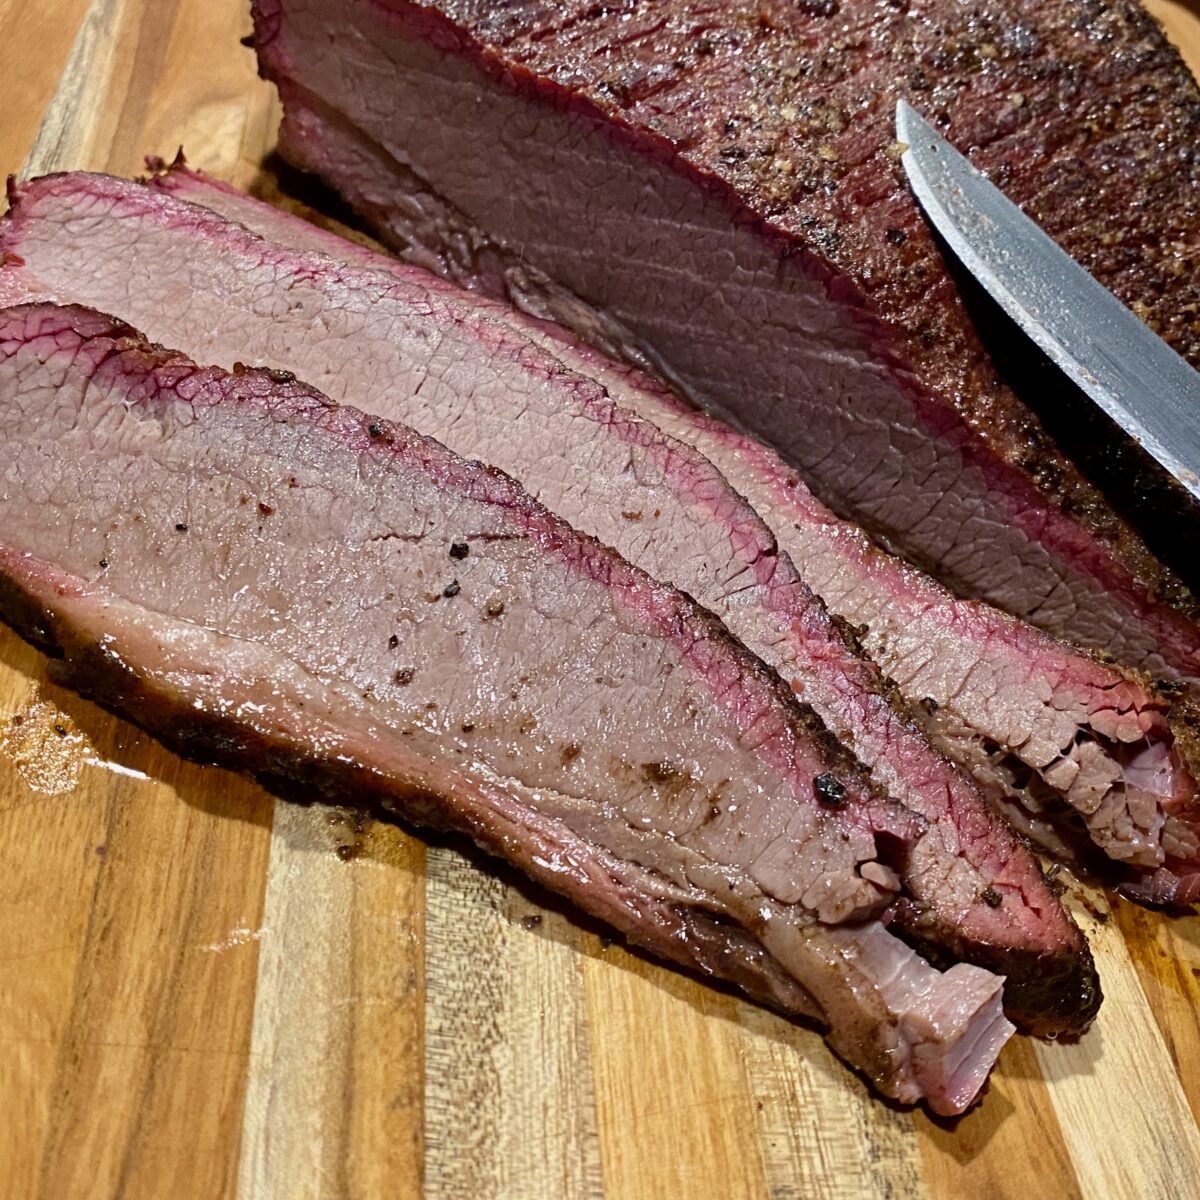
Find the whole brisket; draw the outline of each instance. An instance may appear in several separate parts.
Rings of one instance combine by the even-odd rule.
[[[778,447],[824,502],[967,595],[985,599],[1049,630],[1159,674],[1200,678],[1196,603],[1060,454],[998,376],[901,178],[891,126],[896,96],[913,98],[1093,271],[1195,361],[1200,350],[1196,280],[1200,93],[1157,27],[1132,0],[1029,0],[794,3],[789,0],[623,0],[619,3],[453,0],[255,0],[260,68],[277,83],[286,109],[280,149],[295,164],[321,173],[406,255],[472,285],[503,293],[664,377],[686,398],[725,412]]]
[[[504,320],[573,370],[600,383],[621,406],[704,454],[752,505],[805,580],[835,614],[848,622],[908,702],[909,719],[923,723],[949,757],[974,776],[1018,828],[1056,856],[1100,871],[1134,898],[1156,904],[1188,905],[1200,895],[1200,817],[1196,799],[1197,721],[1194,701],[1071,648],[984,604],[956,599],[927,576],[875,548],[860,530],[832,516],[768,448],[689,407],[651,379],[586,347],[556,326],[534,320],[511,308],[474,301],[475,312]],[[698,547],[705,534],[683,535],[664,513],[665,536],[645,548],[660,554],[652,563],[630,541],[628,524],[604,529],[622,552],[713,606],[749,645],[779,669],[851,743],[893,793],[928,816],[936,815],[910,783],[916,764],[889,765],[912,735],[896,733],[894,718],[863,719],[861,698],[853,708],[812,690],[812,674],[823,666],[863,680],[864,670],[846,653],[809,654],[808,667],[790,670],[776,638],[748,626],[744,593],[734,610],[696,584],[694,556],[661,557],[673,539]],[[409,286],[430,287],[428,276],[309,225],[178,165],[156,176],[153,186],[222,212],[278,244],[328,253],[369,268],[388,271]],[[27,185],[29,220],[41,211],[50,227],[40,243],[58,263],[53,278],[64,283],[85,277],[85,249],[68,255],[69,239],[56,231],[68,212],[96,214],[96,190],[80,177],[73,203],[67,179],[50,184],[39,205],[37,184]],[[771,540],[749,535],[743,520],[741,535],[729,537],[735,562]],[[580,527],[599,532],[592,509],[579,505],[567,516]],[[810,628],[797,650],[834,641]],[[505,461],[506,468],[527,476],[533,456]],[[779,592],[788,567],[781,560],[770,571]],[[149,316],[155,284],[148,278],[141,285]],[[7,241],[17,253],[26,245],[19,235]],[[1016,1003],[1011,966],[1007,1002]],[[102,262],[116,248],[98,245]],[[187,258],[184,245],[170,257]],[[863,692],[880,690],[866,680]]]
[[[0,272],[0,299],[40,294],[121,313],[158,340],[227,366],[239,361],[294,369],[339,399],[408,424],[511,473],[559,515],[618,550],[652,575],[690,593],[720,616],[736,636],[782,675],[869,766],[882,788],[932,822],[904,870],[907,896],[891,914],[910,938],[1006,974],[1005,1007],[1026,1026],[1045,1032],[1085,1028],[1100,1000],[1090,955],[1027,851],[987,808],[976,788],[931,747],[917,721],[896,711],[874,665],[860,657],[801,579],[762,521],[705,458],[614,403],[611,396],[530,340],[531,324],[509,310],[463,293],[433,276],[345,246],[354,264],[302,249],[322,234],[237,194],[179,172],[160,181],[268,226],[280,242],[266,242],[210,211],[126,181],[85,174],[53,176],[14,187],[14,208],[0,229],[0,252],[20,261]]]
[[[871,792],[859,768],[781,684],[701,609],[558,521],[500,473],[464,461],[403,427],[338,406],[280,372],[209,370],[145,342],[127,326],[85,309],[34,304],[0,312],[0,605],[6,620],[60,656],[71,681],[183,750],[350,801],[381,800],[420,822],[463,831],[659,954],[732,980],[776,1006],[826,1022],[831,1044],[887,1094],[952,1114],[971,1101],[1011,1028],[999,1013],[1001,979],[968,965],[937,973],[877,920],[899,886],[893,870],[920,834],[920,819]]]

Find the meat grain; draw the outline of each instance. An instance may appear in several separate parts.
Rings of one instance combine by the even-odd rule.
[[[463,460],[406,428],[334,403],[278,372],[205,370],[94,311],[39,303],[0,312],[0,613],[24,635],[59,656],[67,679],[180,749],[346,802],[382,801],[421,823],[460,830],[661,955],[736,982],[761,999],[828,1024],[830,1044],[890,1096],[952,1114],[971,1102],[1011,1028],[1000,1013],[1000,978],[968,964],[937,972],[877,919],[899,887],[894,870],[920,833],[921,820],[871,791],[859,767],[775,677],[684,595],[659,585],[549,514],[502,474]],[[836,786],[837,807],[820,798]]]
[[[1158,675],[1200,678],[1196,601],[1071,466],[1000,378],[913,202],[897,162],[892,113],[899,94],[916,101],[1102,279],[1196,361],[1196,327],[1197,187],[1200,92],[1153,22],[1133,0],[994,0],[983,6],[928,0],[896,5],[854,0],[824,6],[743,0],[717,6],[692,0],[491,4],[475,0],[256,0],[256,39],[262,72],[277,83],[286,109],[280,148],[293,163],[323,175],[401,252],[454,278],[508,296],[661,376],[696,404],[723,411],[780,449],[824,503],[966,594]],[[1196,556],[1180,543],[1180,563],[1193,570]]]
[[[511,307],[472,299],[474,315],[502,320],[578,374],[599,382],[618,405],[704,455],[754,508],[770,531],[731,533],[729,553],[736,560],[757,554],[760,571],[774,540],[832,612],[850,625],[903,698],[907,722],[921,724],[944,753],[975,779],[1012,824],[1051,854],[1100,874],[1131,897],[1152,904],[1187,905],[1200,896],[1200,827],[1195,780],[1198,717],[1191,697],[1069,647],[989,606],[956,598],[926,575],[874,547],[862,531],[825,510],[774,451],[682,403],[661,385],[587,347],[558,326],[533,320]],[[568,496],[573,524],[596,532],[651,571],[692,592],[723,615],[736,633],[802,689],[830,725],[839,729],[892,792],[929,817],[945,814],[944,805],[921,799],[934,789],[913,784],[923,757],[876,698],[874,714],[853,711],[845,684],[813,689],[813,668],[856,676],[861,693],[881,690],[850,654],[836,652],[811,628],[788,658],[771,632],[768,590],[766,627],[753,625],[754,607],[744,593],[735,607],[695,574],[695,559],[680,548],[702,545],[712,526],[687,532],[695,510],[659,509],[659,532],[632,541],[628,524],[600,525],[584,491]],[[324,231],[178,165],[155,176],[154,187],[223,213],[281,246],[327,253],[366,268],[390,272],[406,286],[431,287],[429,276]],[[82,176],[76,188],[61,180],[41,204],[32,192],[26,200],[50,225],[43,238],[60,258],[52,277],[62,282],[83,277],[83,259],[110,261],[113,243],[67,255],[68,240],[55,227],[71,212],[92,212],[97,198]],[[505,459],[506,468],[539,486],[540,454],[525,443],[526,457]],[[1016,999],[1024,971],[989,960],[1010,977],[1007,1000],[1018,1018],[1027,1007]],[[926,765],[925,770],[951,798],[962,788]],[[155,284],[148,278],[140,284],[148,320],[154,307]],[[916,760],[894,763],[901,745],[911,747]],[[698,489],[711,497],[725,490],[710,479]],[[777,584],[789,569],[781,562],[771,569]],[[13,251],[30,248],[22,238],[12,239]],[[188,252],[182,244],[168,253],[182,259]],[[725,511],[742,511],[732,498]],[[313,365],[325,369],[323,352]]]
[[[556,513],[615,548],[647,572],[688,592],[721,616],[734,634],[778,671],[869,766],[881,787],[932,823],[905,868],[907,898],[892,914],[907,936],[1007,975],[1006,1008],[1024,1026],[1043,1032],[1077,1031],[1087,1025],[1101,1000],[1094,967],[1082,940],[1026,850],[987,808],[976,788],[933,749],[912,714],[900,713],[874,665],[862,657],[804,583],[760,519],[705,458],[614,402],[609,394],[530,339],[536,329],[507,309],[470,296],[428,274],[346,247],[351,263],[312,251],[320,232],[183,172],[159,180],[159,188],[185,187],[270,228],[281,241],[266,242],[207,210],[120,180],[86,174],[51,177],[15,188],[16,206],[0,232],[0,244],[23,263],[0,274],[0,285],[122,313],[159,341],[182,346],[193,357],[295,369],[339,399],[406,423],[513,474]]]

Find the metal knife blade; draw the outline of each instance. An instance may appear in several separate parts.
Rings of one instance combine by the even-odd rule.
[[[1200,499],[1200,374],[1061,248],[902,99],[897,106],[897,140],[906,146],[901,159],[914,192],[931,223],[967,269],[1031,339],[1192,496]]]

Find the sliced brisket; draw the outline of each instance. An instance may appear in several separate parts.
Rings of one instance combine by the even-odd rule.
[[[240,211],[283,239],[268,243],[210,211],[126,181],[81,174],[51,177],[14,188],[14,209],[0,230],[0,251],[22,260],[0,275],[0,285],[122,313],[155,339],[228,366],[237,361],[294,369],[338,399],[407,424],[512,473],[556,513],[615,548],[649,573],[685,590],[716,612],[745,644],[778,670],[870,767],[880,786],[933,823],[905,867],[908,897],[894,912],[910,936],[1008,975],[1005,1006],[1027,1026],[1049,1032],[1086,1027],[1100,999],[1090,955],[1026,850],[986,808],[976,788],[932,749],[920,726],[894,709],[874,666],[855,652],[758,517],[705,458],[614,403],[606,392],[530,340],[530,323],[498,305],[478,301],[429,274],[344,247],[362,267],[304,249],[323,237],[308,226],[184,173],[159,183]]]
[[[30,304],[0,315],[0,606],[20,632],[62,656],[71,681],[183,750],[355,802],[376,798],[421,822],[463,831],[661,955],[733,980],[774,1005],[825,1021],[832,1045],[889,1095],[952,1114],[970,1103],[1011,1028],[1000,1014],[1000,978],[966,964],[938,973],[884,928],[877,916],[897,892],[894,870],[920,835],[920,819],[871,792],[858,766],[774,677],[696,605],[565,526],[499,473],[465,461],[403,427],[339,406],[277,372],[209,370],[145,342],[128,327],[86,309]]]
[[[905,3],[651,0],[486,3],[474,0],[256,0],[257,45],[263,72],[277,83],[286,108],[280,148],[293,163],[324,175],[397,247],[417,261],[558,319],[776,444],[829,506],[942,576],[958,593],[985,599],[1053,632],[1159,674],[1200,678],[1196,602],[1080,477],[998,377],[900,175],[891,125],[895,98],[902,93],[946,123],[950,135],[1108,284],[1196,360],[1197,255],[1200,94],[1158,29],[1133,0],[994,0],[983,7],[938,0]]]
[[[592,350],[557,327],[478,300],[474,307],[507,321],[573,370],[599,382],[619,404],[704,454],[751,504],[828,609],[848,622],[947,755],[975,777],[1016,826],[1056,856],[1096,868],[1135,898],[1157,904],[1190,904],[1200,895],[1200,813],[1196,803],[1197,717],[1193,700],[1083,654],[984,604],[956,599],[927,576],[875,548],[861,531],[829,513],[770,449],[684,404],[651,379]],[[157,176],[155,186],[223,213],[280,244],[327,253],[413,281],[429,283],[410,268],[332,235],[181,166]],[[883,777],[895,795],[932,816],[903,786],[907,771],[893,769]],[[850,731],[860,758],[878,764],[882,738],[872,741]],[[830,725],[846,728],[845,712],[809,696]],[[745,640],[735,615],[726,619]],[[1106,869],[1097,847],[1117,870]]]

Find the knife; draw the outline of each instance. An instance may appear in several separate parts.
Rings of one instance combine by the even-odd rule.
[[[929,221],[968,271],[1044,353],[1080,387],[1097,405],[1194,497],[1200,500],[1200,374],[1062,249],[910,106],[900,99],[896,116],[897,140],[905,146],[901,159],[911,186]]]

